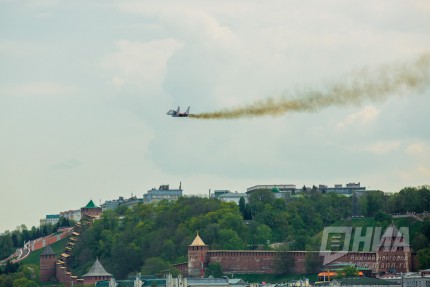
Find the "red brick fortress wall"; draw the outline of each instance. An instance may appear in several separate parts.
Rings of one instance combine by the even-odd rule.
[[[31,250],[33,251],[41,249],[47,246],[57,242],[71,235],[72,231],[73,231],[72,228],[67,228],[61,234],[51,235],[35,240],[31,242]]]
[[[224,272],[231,273],[245,273],[268,274],[277,274],[287,272],[302,274],[306,273],[305,266],[305,257],[307,252],[302,251],[290,252],[268,251],[226,251],[228,250],[218,251],[208,251],[207,256],[207,262],[210,263],[216,262],[220,264]]]
[[[223,271],[227,273],[235,273],[276,274],[285,273],[306,274],[306,254],[311,253],[317,258],[321,269],[323,268],[324,257],[317,251],[288,251],[284,252],[274,251],[257,251],[235,250],[208,250],[206,256],[205,265],[216,262],[220,264]],[[391,254],[385,254],[384,258],[387,262],[379,262],[383,257],[375,252],[349,252],[328,263],[353,263],[360,267],[369,268],[376,273],[381,270],[381,263],[387,264],[390,261],[388,266],[395,266],[398,272],[404,272],[408,269],[410,271],[415,270],[416,254],[411,254],[407,263],[403,260],[399,261],[400,255],[394,252]]]

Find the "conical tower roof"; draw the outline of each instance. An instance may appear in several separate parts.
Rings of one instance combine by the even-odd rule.
[[[392,222],[386,229],[383,235],[382,234],[382,238],[389,238],[402,237],[403,235]]]
[[[378,245],[379,248],[392,248],[390,249],[401,247],[406,248],[410,248],[408,234],[406,234],[406,236],[400,232],[394,224],[391,224],[391,225],[387,227],[384,233],[381,237],[380,239],[380,243]],[[408,249],[404,249],[402,250],[406,250]]]
[[[55,255],[57,254],[53,251],[53,250],[50,245],[47,245],[43,251],[40,255],[40,256]]]
[[[206,245],[200,237],[197,231],[197,234],[194,240],[191,244],[190,246],[206,246]]]
[[[82,276],[83,277],[87,277],[104,276],[112,276],[112,274],[106,272],[106,271],[97,258],[95,262],[89,271],[89,272]]]
[[[85,207],[86,208],[97,208],[97,207],[94,203],[92,199],[91,199]]]

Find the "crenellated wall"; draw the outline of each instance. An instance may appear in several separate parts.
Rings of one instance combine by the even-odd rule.
[[[67,287],[71,286],[82,285],[84,284],[84,280],[77,277],[72,274],[70,269],[68,266],[68,259],[71,254],[71,251],[80,234],[81,225],[82,224],[78,222],[74,227],[67,231],[67,236],[69,236],[69,240],[64,252],[60,255],[58,260],[56,255],[42,256],[40,258],[40,282],[46,282],[55,277],[57,281],[63,284]],[[67,237],[63,235],[61,239]],[[50,236],[53,238],[55,236]]]
[[[216,262],[220,264],[223,272],[232,274],[236,273],[273,274],[288,273],[303,274],[307,273],[306,266],[306,255],[308,254],[313,257],[320,269],[324,269],[324,254],[317,251],[274,251],[256,250],[252,251],[248,250],[210,250],[189,246],[188,276],[193,277],[200,277],[202,268],[207,268],[208,264]],[[416,254],[408,251],[395,251],[385,252],[380,250],[375,252],[349,252],[336,257],[328,263],[353,263],[360,267],[371,269],[375,274],[386,273],[395,270],[395,272],[406,272],[415,271],[417,264]]]
[[[51,235],[32,241],[30,245],[31,251],[33,251],[41,249],[47,246],[57,242],[69,236],[70,236],[73,231],[73,228],[68,228],[70,229],[67,229],[63,232],[61,234]]]

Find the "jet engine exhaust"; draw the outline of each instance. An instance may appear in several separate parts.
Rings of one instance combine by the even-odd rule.
[[[412,61],[382,66],[372,71],[366,68],[360,70],[336,82],[327,85],[320,89],[303,89],[292,92],[286,92],[279,97],[269,98],[252,103],[244,106],[212,112],[188,115],[190,118],[199,119],[230,119],[245,118],[267,116],[280,116],[286,113],[293,112],[315,112],[327,107],[336,106],[341,106],[358,105],[367,100],[374,101],[379,101],[384,100],[389,97],[413,91],[418,91],[427,87],[430,83],[430,54],[425,54]]]

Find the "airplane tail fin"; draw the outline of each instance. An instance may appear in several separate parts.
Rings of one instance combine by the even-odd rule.
[[[180,111],[180,106],[178,106],[177,111],[178,114]]]
[[[188,107],[185,113],[187,116],[189,114],[190,108],[191,107]]]

